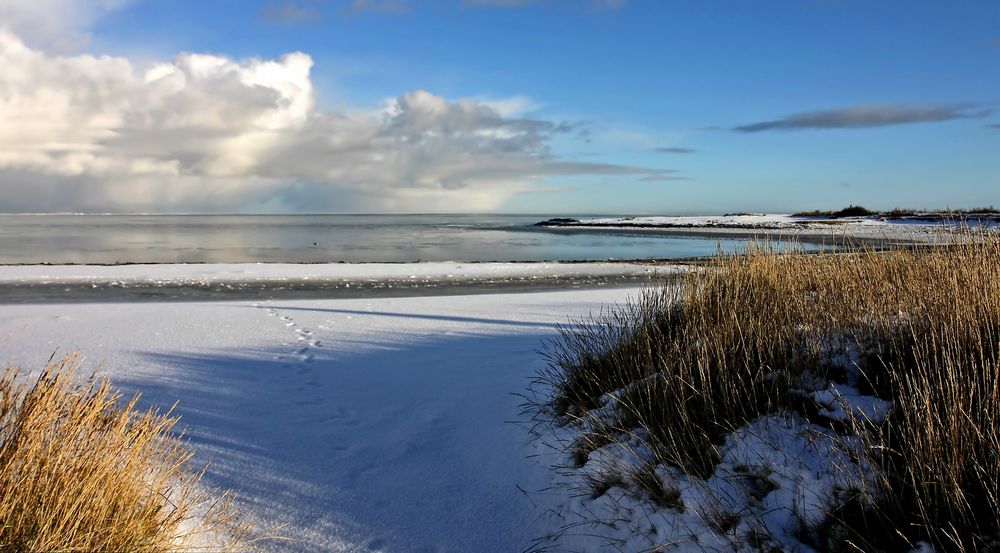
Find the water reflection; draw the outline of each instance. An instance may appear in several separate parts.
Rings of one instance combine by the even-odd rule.
[[[629,231],[585,232],[557,232],[534,229],[531,225],[547,216],[469,215],[226,215],[0,215],[0,263],[192,263],[279,262],[302,263],[343,262],[486,261],[564,261],[614,259],[665,259],[712,255],[720,244],[726,250],[738,249],[745,240],[666,236]]]

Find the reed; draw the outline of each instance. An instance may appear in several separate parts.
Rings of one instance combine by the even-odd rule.
[[[803,529],[804,538],[821,551],[895,551],[926,541],[941,551],[982,551],[1000,537],[1000,246],[996,233],[969,231],[945,248],[899,247],[883,250],[861,248],[841,253],[816,255],[759,242],[738,255],[718,255],[705,269],[688,273],[681,284],[648,292],[632,305],[565,329],[548,351],[549,367],[539,377],[552,396],[536,410],[562,423],[580,427],[579,438],[564,447],[580,466],[591,451],[610,443],[641,442],[655,452],[656,462],[702,478],[712,474],[725,435],[762,415],[794,411],[817,423],[816,408],[796,392],[805,379],[843,380],[846,367],[859,373],[864,392],[892,401],[894,408],[886,421],[852,420],[843,431],[857,433],[864,445],[862,454],[878,471],[872,488],[858,495],[868,499],[835,507],[821,527]],[[845,367],[845,348],[856,352]]]
[[[170,413],[138,409],[138,394],[126,402],[105,378],[79,379],[79,363],[73,355],[59,362],[51,362],[29,383],[18,369],[7,367],[0,377],[0,551],[125,552],[147,552],[243,549],[247,532],[229,494],[213,495],[199,487],[201,472],[190,470],[192,452],[174,429],[179,419]]]

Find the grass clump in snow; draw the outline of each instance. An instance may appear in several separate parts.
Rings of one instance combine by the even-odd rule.
[[[0,552],[45,551],[157,552],[205,549],[232,551],[245,546],[246,531],[229,495],[211,496],[199,489],[200,473],[188,471],[192,453],[180,436],[173,433],[178,418],[155,410],[141,411],[137,408],[138,395],[125,402],[106,379],[77,380],[78,362],[71,356],[58,363],[50,362],[36,379],[28,383],[18,369],[7,367],[0,376]]]
[[[639,302],[608,314],[596,324],[564,329],[562,339],[549,351],[552,371],[542,377],[555,385],[551,406],[556,417],[566,420],[584,419],[594,408],[609,404],[613,408],[615,425],[593,423],[587,442],[603,445],[608,439],[599,435],[611,428],[625,434],[638,427],[649,433],[663,460],[690,473],[708,477],[718,460],[717,443],[735,427],[787,405],[789,382],[805,367],[817,366],[824,347],[816,332],[792,323],[800,306],[783,301],[783,290],[793,285],[794,275],[781,268],[788,256],[753,247],[749,255],[718,257],[715,269],[689,273],[682,286],[646,293]]]
[[[705,488],[722,489],[718,469],[725,455],[733,455],[733,433],[769,416],[803,421],[805,430],[838,445],[860,477],[819,493],[828,503],[819,519],[790,510],[802,526],[795,539],[820,551],[903,551],[927,544],[939,551],[984,551],[1000,542],[1000,237],[986,232],[966,235],[957,245],[935,249],[898,247],[885,251],[866,250],[830,255],[811,255],[759,245],[741,254],[717,257],[708,268],[686,274],[681,285],[647,293],[636,303],[603,316],[593,323],[567,327],[549,352],[550,368],[540,377],[553,394],[538,410],[587,437],[572,443],[577,468],[613,450],[607,444],[625,445],[642,462],[672,470]],[[775,528],[774,523],[727,517],[708,517],[706,527],[720,533],[758,536],[732,544],[751,549]],[[790,482],[779,466],[774,477],[745,479],[739,493],[753,498],[746,505],[764,504]],[[852,405],[835,391],[839,386],[866,401],[890,405],[881,415]],[[641,475],[633,479],[639,489],[674,489],[671,482],[653,482]],[[688,503],[679,496],[667,503]]]

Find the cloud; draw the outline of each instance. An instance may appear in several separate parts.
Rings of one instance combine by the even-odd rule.
[[[990,40],[990,45],[996,47],[1000,47],[1000,38],[998,38],[991,41]]]
[[[208,54],[184,54],[141,70],[122,57],[55,56],[29,46],[10,33],[0,32],[0,64],[5,68],[4,90],[0,101],[0,211],[242,211],[260,208],[323,211],[379,210],[396,211],[496,210],[509,196],[541,186],[550,175],[618,175],[631,178],[666,176],[670,171],[627,166],[565,161],[552,154],[549,143],[557,135],[577,132],[572,124],[508,115],[489,105],[469,99],[449,100],[425,91],[407,92],[373,109],[329,111],[316,106],[311,78],[312,59],[304,53],[291,53],[274,60],[237,60]]]
[[[910,106],[900,105],[863,105],[830,110],[800,113],[774,120],[754,123],[736,127],[731,130],[748,133],[777,130],[868,128],[917,123],[939,122],[957,119],[976,118],[987,116],[989,111],[970,111],[972,106],[967,104],[936,105],[935,104]]]
[[[986,124],[985,127],[988,128],[996,129],[1000,129],[1000,123],[994,123],[992,124]]]
[[[322,11],[318,6],[316,1],[309,4],[305,4],[292,1],[284,1],[282,2],[269,2],[261,8],[260,18],[266,22],[289,25],[322,21],[323,17]]]
[[[512,97],[497,99],[479,98],[475,99],[482,104],[492,108],[502,115],[507,117],[523,115],[527,113],[536,111],[540,108],[539,104],[529,97],[521,95],[517,95]]]
[[[91,24],[102,16],[127,4],[128,0],[0,0],[0,29],[6,28],[34,47],[57,52],[70,52],[78,49],[89,41],[90,36],[87,30]]]
[[[642,177],[638,180],[646,182],[677,181],[694,180],[689,177],[675,175],[665,174],[651,174]]]
[[[689,154],[697,152],[696,150],[688,148],[676,147],[662,147],[658,148],[655,148],[654,151],[662,153],[685,154]]]

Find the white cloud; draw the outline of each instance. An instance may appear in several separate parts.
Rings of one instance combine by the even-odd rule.
[[[263,206],[314,211],[388,210],[415,211],[496,209],[509,195],[529,189],[544,175],[588,174],[655,175],[663,171],[608,165],[559,162],[548,152],[551,135],[571,129],[565,124],[509,116],[528,103],[523,99],[492,105],[471,100],[448,100],[424,91],[406,93],[387,102],[381,110],[330,112],[315,106],[310,70],[314,61],[304,53],[292,53],[275,60],[237,60],[206,54],[184,54],[141,71],[125,57],[57,56],[29,46],[11,33],[0,32],[0,122],[0,211],[239,211]]]
[[[482,98],[476,98],[478,102],[495,110],[502,116],[507,117],[515,117],[524,115],[538,110],[542,107],[533,99],[522,95],[518,95],[505,98],[496,99]]]
[[[89,37],[87,30],[93,22],[108,12],[120,8],[130,0],[0,0],[0,28],[6,28],[20,37],[30,45],[53,51],[64,52],[75,50],[88,41]]]

